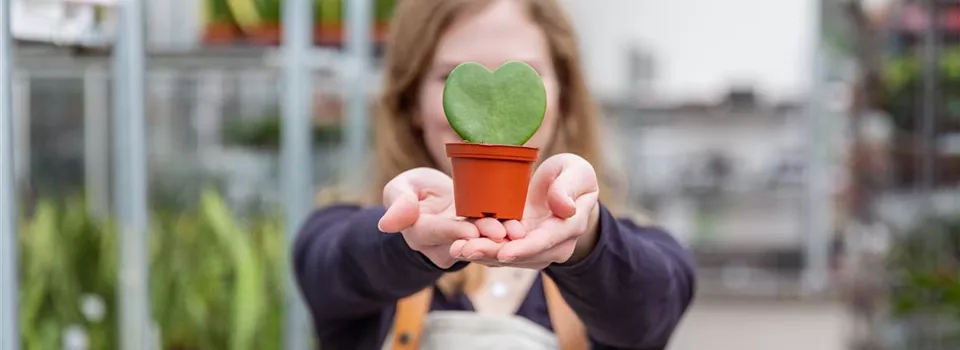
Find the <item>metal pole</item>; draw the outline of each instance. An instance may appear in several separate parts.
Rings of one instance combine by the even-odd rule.
[[[15,160],[14,167],[15,171],[14,186],[18,188],[25,185],[29,186],[31,157],[30,115],[31,82],[32,76],[28,70],[18,68],[14,68],[12,73],[13,79],[13,86],[11,107],[13,111],[14,139],[14,146]],[[11,62],[16,61],[16,59],[12,59]]]
[[[146,170],[144,94],[144,61],[143,0],[124,0],[118,7],[120,20],[118,43],[114,50],[115,59],[114,78],[119,89],[114,91],[116,100],[115,119],[118,123],[114,133],[117,158],[118,186],[117,194],[120,225],[120,280],[118,293],[120,298],[120,333],[121,349],[151,349],[149,296],[148,291],[149,272],[147,263],[148,253]]]
[[[824,142],[825,133],[823,132],[825,109],[821,107],[825,101],[822,94],[825,77],[825,53],[819,43],[821,39],[818,35],[815,39],[818,44],[815,48],[814,80],[807,111],[807,174],[806,182],[807,196],[806,200],[807,234],[805,256],[806,274],[805,284],[808,291],[814,293],[820,293],[826,289],[829,278],[829,265],[830,229],[829,224],[830,196],[827,184],[827,176],[825,166],[828,142]]]
[[[939,15],[937,7],[937,0],[929,0],[924,2],[927,7],[927,14],[928,24],[925,29],[923,37],[923,86],[919,140],[921,144],[919,184],[922,198],[922,206],[932,205],[933,189],[936,184],[936,166],[935,159],[937,155],[936,144],[936,127],[938,95],[939,49]]]
[[[87,195],[88,209],[97,219],[104,219],[109,217],[109,157],[109,111],[108,107],[109,95],[109,86],[106,71],[102,66],[90,66],[84,73],[84,166],[85,172],[84,176],[85,190]]]
[[[347,150],[341,178],[347,181],[347,187],[351,192],[358,193],[366,184],[365,172],[361,167],[366,164],[369,127],[368,114],[368,94],[365,75],[370,68],[370,58],[372,51],[371,31],[372,23],[372,0],[348,0],[347,5],[348,35],[347,48],[349,60],[348,84],[349,88],[347,93],[348,103],[348,118],[346,130],[346,138]]]
[[[124,167],[124,160],[126,156],[125,125],[129,119],[126,115],[129,94],[124,77],[126,61],[121,54],[126,43],[124,39],[126,35],[122,30],[117,30],[117,36],[112,51],[112,63],[110,79],[112,94],[110,98],[112,105],[112,111],[111,115],[113,124],[110,130],[112,137],[110,144],[112,151],[114,182],[112,194],[112,206],[115,217],[119,219],[127,217],[129,208],[129,196],[124,192],[127,188]],[[124,4],[121,2],[117,8],[117,20],[120,21],[123,15],[122,13]],[[123,286],[119,285],[118,293],[122,296]]]
[[[283,5],[283,67],[282,112],[283,116],[282,137],[282,168],[284,200],[286,204],[285,213],[285,231],[288,245],[293,243],[299,228],[307,217],[312,207],[311,164],[312,96],[311,73],[308,67],[308,56],[312,43],[312,0],[284,0]],[[288,350],[300,350],[309,348],[310,331],[308,315],[295,282],[291,269],[286,269],[287,280],[285,304],[285,319],[284,348]]]
[[[10,0],[0,0],[0,194],[0,226],[0,298],[0,349],[15,350],[20,348],[19,318],[18,267],[18,254],[17,201],[15,181],[14,141],[12,103],[13,65],[11,61],[13,57],[11,31]]]

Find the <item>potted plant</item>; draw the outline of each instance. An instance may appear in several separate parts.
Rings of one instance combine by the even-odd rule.
[[[240,31],[231,12],[226,0],[206,0],[204,9],[205,9],[206,22],[203,37],[203,42],[208,45],[220,45],[231,44],[239,36]]]
[[[315,20],[314,31],[314,41],[316,45],[325,46],[340,47],[346,45],[345,10],[346,2],[342,0],[315,0],[314,7],[314,16]],[[373,0],[373,21],[371,29],[371,38],[376,45],[381,45],[385,41],[390,19],[397,0]]]
[[[151,201],[149,254],[151,319],[155,324],[159,341],[158,350],[227,349],[236,350],[254,349],[263,350],[279,349],[281,343],[285,269],[282,223],[273,212],[237,212],[214,189],[205,188],[193,193],[192,204],[185,208],[180,201],[167,203]],[[19,267],[21,342],[23,350],[72,349],[67,343],[71,339],[82,339],[88,349],[118,349],[117,287],[120,261],[117,253],[119,234],[116,223],[89,215],[85,197],[68,195],[39,199],[29,215],[22,213],[18,240],[21,254]]]
[[[888,258],[890,298],[892,322],[901,328],[910,348],[926,348],[922,344],[939,344],[941,348],[957,348],[960,344],[960,274],[956,271],[960,270],[960,217],[954,211],[923,215],[896,241]]]
[[[239,26],[243,31],[248,41],[253,44],[258,45],[276,45],[280,43],[282,33],[281,18],[281,0],[226,0]]]
[[[318,0],[314,6],[314,16],[315,20],[314,29],[314,43],[321,45],[336,45],[343,42],[343,4],[342,0]]]
[[[900,187],[913,185],[919,176],[915,164],[927,152],[924,148],[924,139],[916,135],[920,125],[922,94],[924,81],[922,57],[912,54],[890,60],[883,67],[883,85],[879,92],[878,107],[890,114],[895,128],[895,146],[891,155],[896,165],[894,177],[897,181],[895,185]],[[935,128],[938,139],[947,135],[960,133],[960,89],[960,46],[945,48],[938,61],[937,78],[942,93],[938,94],[935,111]],[[939,164],[936,176],[936,185],[955,183],[960,177],[960,157],[954,154],[944,153],[936,155],[935,161]]]
[[[509,61],[492,72],[479,63],[469,62],[461,63],[450,72],[443,91],[443,109],[449,124],[464,142],[450,143],[446,145],[447,156],[451,158],[457,216],[472,218],[492,217],[499,219],[522,219],[528,187],[534,162],[538,159],[538,148],[523,146],[540,127],[546,110],[547,97],[542,79],[532,67],[525,63],[517,61]]]

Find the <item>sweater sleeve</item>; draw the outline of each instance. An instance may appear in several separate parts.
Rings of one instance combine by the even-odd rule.
[[[592,252],[584,259],[573,264],[555,264],[545,270],[556,282],[563,296],[584,323],[592,340],[598,349],[664,349],[683,315],[691,302],[695,292],[695,276],[692,255],[669,234],[660,228],[641,227],[627,220],[617,220],[605,207],[601,206],[598,241]]]
[[[440,269],[420,253],[410,249],[401,235],[383,233],[376,227],[385,210],[382,206],[363,208],[356,206],[338,205],[325,208],[314,212],[302,227],[294,244],[292,257],[295,276],[304,298],[313,315],[316,324],[354,320],[374,315],[401,299],[433,284],[443,273],[463,268],[467,263],[459,263],[447,270]]]

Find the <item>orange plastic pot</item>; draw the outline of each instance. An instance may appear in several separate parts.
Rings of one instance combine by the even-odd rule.
[[[528,188],[534,164],[538,157],[538,149],[529,147],[500,145],[461,143],[448,143],[446,147],[447,156],[451,158],[456,212],[458,216],[470,218],[490,217],[504,220],[511,219],[522,219]]]

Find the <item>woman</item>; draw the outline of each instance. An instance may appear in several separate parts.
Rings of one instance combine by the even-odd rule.
[[[667,232],[613,216],[613,192],[621,190],[608,185],[597,144],[599,120],[584,80],[571,24],[556,0],[402,0],[396,10],[386,51],[385,80],[376,127],[377,179],[374,205],[333,204],[315,212],[304,226],[294,248],[294,266],[300,287],[314,318],[316,332],[322,349],[456,348],[587,349],[663,349],[693,297],[695,280],[691,256]],[[543,77],[548,96],[548,107],[542,127],[527,144],[541,149],[541,162],[533,175],[524,220],[501,222],[491,218],[469,221],[454,217],[449,161],[444,152],[444,143],[459,141],[442,114],[442,90],[446,75],[457,63],[474,60],[492,69],[511,59],[529,62]]]

